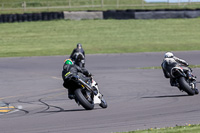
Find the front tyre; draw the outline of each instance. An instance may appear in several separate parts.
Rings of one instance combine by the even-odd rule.
[[[199,90],[197,89],[195,89],[195,94],[199,94]]]
[[[83,107],[87,110],[92,110],[94,107],[94,103],[89,102],[84,94],[83,95],[82,89],[76,89],[74,93],[76,98]]]
[[[103,108],[107,108],[107,103],[103,97],[102,96],[101,102],[102,103],[98,105]]]
[[[186,81],[184,77],[181,77],[177,80],[179,81],[180,89],[181,89],[187,93],[189,95],[194,95],[195,93],[195,92],[191,87]]]

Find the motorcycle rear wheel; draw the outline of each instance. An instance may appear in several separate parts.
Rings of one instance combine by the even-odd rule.
[[[181,77],[177,80],[179,81],[180,89],[184,91],[189,95],[194,95],[195,94],[195,90],[193,90],[189,84],[187,82],[184,77]]]
[[[89,102],[82,92],[82,89],[76,89],[74,93],[75,93],[75,96],[76,98],[83,107],[87,110],[92,110],[94,107],[94,103]]]

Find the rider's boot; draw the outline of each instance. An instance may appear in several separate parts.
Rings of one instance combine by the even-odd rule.
[[[94,95],[97,95],[98,93],[98,91],[96,87],[94,85],[92,88]]]
[[[177,88],[178,84],[174,78],[170,78],[170,82],[171,86],[176,86]]]
[[[68,89],[68,98],[72,100],[72,98],[73,100],[75,96],[74,95],[72,91]]]

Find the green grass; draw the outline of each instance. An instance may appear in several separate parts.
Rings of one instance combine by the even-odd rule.
[[[136,131],[124,132],[122,133],[200,133],[200,125],[194,125],[188,124],[185,126],[179,126],[173,127],[163,128],[159,129],[153,128],[146,130],[140,130]]]
[[[165,8],[172,9],[181,9],[190,8],[188,9],[200,8],[200,2],[193,2],[189,4],[187,3],[174,4],[162,3],[147,3],[143,0],[118,0],[118,5],[120,6],[117,6],[117,0],[103,0],[103,7],[101,0],[2,0],[0,2],[0,14],[17,13],[23,13],[38,12],[65,11],[70,11],[91,10],[113,10],[138,9],[161,9]],[[26,9],[25,9],[21,6],[24,1],[26,2]],[[43,9],[35,9],[33,8],[43,7]],[[91,7],[86,7],[86,6],[90,6]],[[10,8],[12,9],[7,9]]]
[[[135,67],[129,69],[161,69],[161,66],[155,66],[151,67],[141,67],[137,68]],[[190,68],[200,68],[200,65],[189,65]]]
[[[91,20],[73,21],[67,20],[51,21],[35,22],[13,23],[4,23],[0,24],[0,57],[21,56],[36,56],[59,55],[63,55],[70,54],[72,50],[76,45],[78,43],[82,43],[85,50],[86,54],[105,53],[123,53],[146,52],[173,51],[181,51],[200,50],[200,26],[199,24],[200,18],[195,19],[172,19],[150,20]]]
[[[15,13],[32,12],[51,11],[61,11],[88,10],[100,10],[115,9],[117,8],[117,0],[103,0],[103,7],[102,5],[102,1],[100,0],[1,0],[0,2],[0,6],[1,10],[0,14],[7,13]],[[118,4],[121,5],[140,4],[144,3],[143,0],[119,0],[119,2]],[[24,10],[22,7],[22,3],[25,1],[26,3],[26,7],[27,7],[25,11]],[[28,9],[31,8],[36,8],[38,7],[44,7],[47,9]],[[54,8],[50,9],[47,7],[59,7],[60,5],[60,8]],[[6,10],[6,8],[11,8],[15,10]],[[123,7],[123,9],[127,9],[129,7],[125,6],[127,7]],[[89,7],[84,7],[85,6],[91,6]],[[65,8],[63,7],[64,5],[65,7]],[[97,6],[99,7],[94,7]],[[82,7],[80,7],[81,5]]]

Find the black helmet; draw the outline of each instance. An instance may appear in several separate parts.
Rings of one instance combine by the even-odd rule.
[[[80,43],[78,43],[77,46],[77,48],[81,49],[82,48],[82,44]]]

